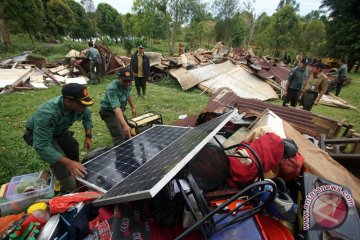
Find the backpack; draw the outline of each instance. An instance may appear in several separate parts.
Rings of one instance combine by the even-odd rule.
[[[100,65],[102,63],[101,56],[96,57],[94,58],[94,62]]]

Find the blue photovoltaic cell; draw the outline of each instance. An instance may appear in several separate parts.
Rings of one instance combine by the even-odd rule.
[[[84,163],[84,165],[88,173],[83,179],[79,180],[86,185],[94,187],[102,192],[106,192],[124,179],[142,165],[151,159],[166,148],[169,145],[189,130],[189,128],[157,125],[148,130],[121,144],[113,148],[107,152],[95,158],[88,162]]]
[[[217,118],[196,127],[188,131],[149,161],[145,163],[105,194],[93,203],[98,206],[117,203],[148,198],[152,197],[174,177],[191,159],[226,123],[231,117],[233,112],[229,112]]]

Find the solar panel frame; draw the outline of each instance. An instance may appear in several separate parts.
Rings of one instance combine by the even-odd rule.
[[[196,127],[187,132],[181,137],[167,147],[155,157],[141,166],[121,182],[115,186],[102,196],[93,202],[95,206],[100,206],[144,199],[151,198],[155,196],[169,181],[175,177],[177,173],[183,169],[186,165],[216,134],[234,115],[238,111],[234,110]],[[135,176],[139,174],[143,174],[145,177],[146,172],[142,173],[142,168],[143,169],[149,166],[155,162],[154,158],[162,158],[166,151],[174,145],[192,131],[197,131],[197,129],[201,128],[214,123],[220,119],[223,120],[214,128],[199,143],[178,162],[164,175],[160,176],[160,180],[155,183],[152,187],[147,189],[143,191],[138,191],[130,193],[122,194],[117,194],[121,185],[126,183],[126,181],[130,181],[132,176]]]
[[[173,141],[167,144],[164,148],[160,150],[153,156],[145,162],[149,161],[161,152],[165,150],[167,146],[168,146],[182,136],[188,131],[191,129],[187,127],[172,126],[168,125],[156,125],[152,127],[130,139],[127,140],[121,144],[116,146],[101,154],[92,159],[84,164],[85,168],[87,167],[94,162],[98,161],[100,157],[101,158],[109,154],[109,153],[116,154],[115,148],[116,149],[120,149],[125,145],[130,143],[128,142],[137,141],[141,138],[148,134],[150,131],[154,131],[160,128],[159,132],[164,131],[171,128],[177,130],[181,130],[178,134],[179,136]],[[102,193],[105,193],[109,190],[107,190],[101,186],[96,185],[94,182],[89,179],[77,178],[78,181],[85,185]],[[122,177],[120,173],[119,174],[118,182],[115,185],[115,186],[120,182],[126,178],[127,177]],[[150,145],[162,144],[162,142],[158,142],[154,141]],[[112,164],[115,163],[110,161],[109,164]],[[187,130],[185,131],[182,134],[182,130]],[[101,166],[101,164],[97,164],[95,165]],[[116,161],[116,156],[115,156],[114,161]],[[104,166],[105,169],[108,166]],[[128,175],[132,174],[130,172]],[[141,165],[138,167],[141,167],[142,163]],[[155,139],[158,140],[160,139]],[[89,170],[88,173],[89,175]]]

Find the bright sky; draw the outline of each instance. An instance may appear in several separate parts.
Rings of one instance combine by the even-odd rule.
[[[119,13],[124,14],[130,12],[133,4],[133,0],[93,0],[96,9],[97,4],[102,2],[107,3],[117,9]],[[277,7],[280,0],[256,0],[255,5],[254,3],[255,13],[260,14],[265,11],[268,15],[272,15],[275,11]],[[305,15],[313,10],[318,10],[321,4],[321,0],[297,0],[300,4],[300,15]],[[204,2],[208,2],[211,4],[214,0],[201,0]]]

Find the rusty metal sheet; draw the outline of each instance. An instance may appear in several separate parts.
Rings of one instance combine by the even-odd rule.
[[[302,133],[308,134],[312,136],[316,136],[316,126],[313,121],[314,114],[310,112],[299,109],[278,106],[271,104],[252,99],[248,99],[240,98],[229,89],[223,88],[215,92],[211,98],[208,105],[203,112],[211,112],[213,111],[221,106],[225,106],[234,107],[238,108],[240,112],[245,112],[254,113],[259,117],[264,110],[269,109],[276,114],[282,119],[288,122],[296,129]]]
[[[102,62],[100,65],[100,75],[104,75],[108,72],[110,72],[121,67],[119,63],[115,60],[115,54],[113,54],[107,46],[100,45],[96,44],[95,47],[99,51],[101,58]],[[82,60],[79,66],[88,73],[90,70],[90,61],[87,59],[83,59],[85,60]],[[85,51],[83,49],[82,53]]]

